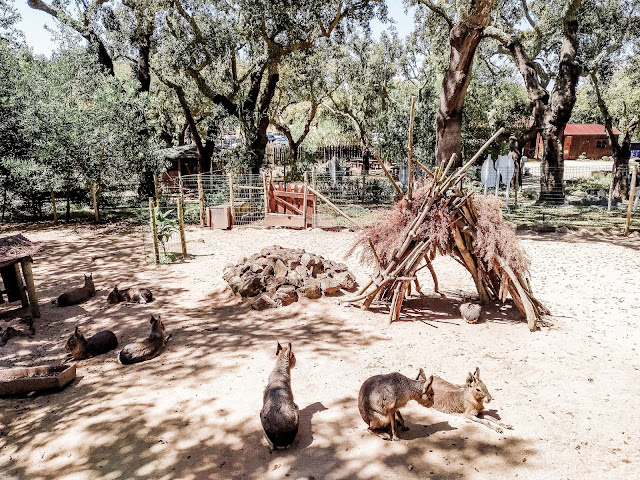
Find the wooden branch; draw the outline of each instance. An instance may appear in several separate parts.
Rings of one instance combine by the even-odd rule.
[[[380,165],[383,171],[389,180],[396,191],[399,197],[399,201],[402,200],[403,196],[402,190],[400,189],[387,169],[383,162],[378,155],[377,152],[373,152],[375,158]]]
[[[409,137],[407,150],[408,152],[408,166],[409,170],[408,181],[408,188],[407,199],[410,205],[413,199],[413,132],[414,122],[415,108],[415,104],[416,98],[412,96],[409,130]]]

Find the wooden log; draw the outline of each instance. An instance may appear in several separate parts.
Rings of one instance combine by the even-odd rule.
[[[155,201],[159,206],[160,200],[160,192],[158,178],[158,174],[154,172],[153,179],[154,177],[154,189],[155,197]]]
[[[404,196],[402,192],[387,169],[383,162],[378,155],[377,152],[374,152],[374,156],[381,167],[383,171],[391,183],[398,195],[398,201],[402,200],[403,196]]]
[[[434,173],[430,171],[430,169],[423,164],[417,160],[414,159],[414,163],[420,168],[428,175],[432,178],[435,178],[435,174]]]
[[[636,181],[638,168],[638,164],[634,164],[632,168],[632,172],[631,185],[629,197],[627,214],[624,233],[624,236],[628,236],[630,231],[630,227],[633,210],[633,204],[635,199],[636,189]]]
[[[150,219],[152,230],[152,236],[154,248],[154,256],[155,264],[160,264],[159,249],[159,244],[158,240],[156,220],[155,213],[154,198],[149,196],[149,203]]]
[[[22,307],[25,308],[29,306],[29,303],[22,279],[22,273],[20,269],[20,263],[15,263],[14,265],[16,282],[17,284],[17,288],[20,298]]]
[[[407,146],[408,156],[408,188],[407,199],[410,204],[413,200],[413,130],[414,124],[415,104],[416,98],[412,97],[410,118],[409,131],[408,148]]]
[[[430,260],[426,257],[425,258],[426,264],[431,274],[434,284],[434,291],[439,294],[439,286],[435,270]]]
[[[536,331],[537,326],[538,314],[530,300],[523,286],[518,280],[516,275],[503,259],[499,259],[500,265],[503,271],[509,276],[510,282],[509,286],[514,288],[511,289],[512,297],[514,297],[513,293],[513,289],[515,289],[518,297],[516,303],[520,302],[524,314],[527,320],[530,331]]]
[[[29,296],[29,303],[32,317],[37,318],[41,316],[40,312],[39,303],[39,299],[37,293],[33,276],[32,265],[33,261],[29,258],[22,261],[22,269],[27,288],[27,292]]]
[[[182,254],[186,259],[187,253],[186,238],[185,234],[184,219],[183,198],[181,197],[176,198],[178,214],[179,228],[181,243]]]
[[[476,263],[471,254],[468,250],[462,237],[457,227],[452,230],[454,240],[467,268],[473,277],[480,299],[480,303],[485,304],[489,303],[490,300],[477,269]]]

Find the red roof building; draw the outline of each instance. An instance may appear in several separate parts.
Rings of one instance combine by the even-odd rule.
[[[611,151],[609,147],[607,135],[605,131],[604,125],[596,124],[566,124],[563,149],[563,155],[565,160],[571,160],[576,159],[582,155],[589,159],[599,159],[605,156],[611,155]],[[543,147],[541,136],[537,136],[533,157],[539,159],[542,157]],[[621,133],[619,130],[614,128],[614,134],[617,138]]]

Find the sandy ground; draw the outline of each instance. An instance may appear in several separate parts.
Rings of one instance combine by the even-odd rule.
[[[116,352],[78,362],[78,378],[60,392],[0,399],[0,477],[4,479],[278,479],[310,477],[317,479],[474,479],[497,478],[552,479],[627,479],[640,472],[640,418],[637,413],[640,370],[637,302],[640,290],[640,239],[585,234],[521,235],[523,246],[531,256],[533,291],[555,314],[534,334],[511,304],[489,306],[482,324],[468,325],[458,317],[459,302],[474,295],[472,279],[458,264],[444,257],[435,261],[443,296],[433,294],[430,274],[420,277],[424,293],[408,300],[400,322],[387,326],[386,307],[367,312],[338,304],[339,297],[300,302],[277,310],[257,312],[223,291],[222,268],[269,245],[297,247],[340,261],[354,239],[354,233],[342,232],[235,229],[229,232],[194,229],[187,232],[193,257],[186,262],[156,267],[144,264],[139,235],[113,228],[65,227],[26,231],[26,235],[46,248],[35,260],[34,270],[43,308],[35,338],[14,338],[0,350],[0,367],[53,363],[64,359],[64,342],[77,324],[87,335],[108,327],[116,333],[121,345],[148,334],[150,314],[160,314],[173,338],[162,355],[148,362],[126,367],[116,362]],[[410,431],[400,433],[400,442],[386,442],[368,433],[356,406],[361,383],[371,375],[396,371],[414,377],[420,367],[459,384],[476,365],[495,400],[487,406],[515,428],[500,435],[484,426],[411,403],[403,410]],[[270,453],[263,440],[259,417],[263,390],[274,363],[276,341],[292,342],[298,363],[292,373],[292,386],[301,416],[300,431],[291,449]],[[107,291],[117,282],[121,287],[135,284],[150,287],[158,300],[148,305],[106,307]],[[50,304],[59,293],[81,282],[83,272],[93,272],[99,293],[84,304],[62,309]],[[346,261],[362,284],[370,270],[351,258]]]

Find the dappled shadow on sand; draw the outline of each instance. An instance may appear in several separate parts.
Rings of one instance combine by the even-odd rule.
[[[53,240],[46,245],[46,255],[36,259],[36,281],[41,293],[43,313],[35,339],[20,339],[8,350],[0,352],[0,366],[58,362],[64,358],[64,341],[77,324],[89,335],[106,328],[115,331],[121,346],[149,334],[149,314],[161,314],[171,338],[162,355],[145,363],[125,367],[116,362],[116,351],[78,362],[78,379],[60,392],[36,394],[33,398],[0,398],[0,470],[7,479],[114,478],[256,479],[313,476],[318,479],[347,478],[362,479],[416,477],[465,478],[470,469],[515,467],[534,450],[517,436],[502,437],[460,420],[450,423],[440,414],[411,403],[404,412],[410,431],[401,432],[401,442],[386,442],[368,433],[357,409],[357,392],[361,381],[346,368],[337,372],[313,370],[318,361],[349,362],[353,354],[382,345],[386,337],[344,321],[344,312],[329,299],[319,300],[310,316],[304,300],[286,308],[258,313],[220,289],[200,296],[193,293],[208,288],[188,275],[188,265],[154,268],[141,263],[136,237],[96,236],[90,239]],[[259,417],[264,385],[273,365],[276,340],[292,342],[299,364],[293,372],[293,387],[300,409],[300,431],[291,449],[270,453],[264,442]],[[114,283],[129,285],[138,281],[151,288],[156,298],[150,305],[106,305],[106,295]],[[97,296],[80,305],[62,309],[50,304],[50,300],[81,281],[81,273],[93,271],[98,290]],[[455,321],[454,299],[434,306],[427,320]],[[424,309],[435,299],[418,297],[407,302],[408,311]],[[345,382],[353,396],[338,395],[332,387]]]
[[[477,298],[471,300],[465,293],[441,289],[440,294],[433,292],[415,294],[404,300],[399,320],[410,322],[420,321],[436,328],[441,324],[456,325],[461,325],[465,323],[461,316],[459,308],[462,303],[471,301],[477,303]],[[482,306],[482,313],[478,323],[492,322],[512,324],[526,322],[526,320],[509,299],[505,304],[495,301]],[[389,303],[382,303],[371,306],[370,310],[375,313],[388,315],[389,309]]]

